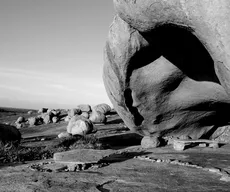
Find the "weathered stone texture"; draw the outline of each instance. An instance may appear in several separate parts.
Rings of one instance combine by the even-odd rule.
[[[212,128],[228,124],[230,117],[227,112],[230,106],[230,1],[226,0],[207,1],[203,0],[170,0],[166,1],[162,0],[139,0],[135,1],[127,0],[114,0],[115,8],[117,13],[111,26],[109,32],[109,36],[106,45],[104,55],[105,60],[103,78],[108,95],[116,110],[129,128],[143,135],[152,135],[157,133],[159,136],[172,135],[179,137],[182,136],[188,136],[193,139],[197,139],[201,137],[210,137],[212,133]]]

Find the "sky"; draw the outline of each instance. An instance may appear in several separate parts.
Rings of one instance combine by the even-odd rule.
[[[36,109],[41,107],[58,108],[70,108],[80,104],[86,104],[95,105],[101,103],[106,103],[111,104],[106,93],[102,79],[103,57],[103,51],[108,34],[109,28],[114,16],[114,12],[112,0],[1,0],[0,3],[0,100],[0,106],[5,107],[32,108]]]

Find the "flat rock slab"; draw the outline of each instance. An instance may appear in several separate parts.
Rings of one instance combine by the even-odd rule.
[[[154,191],[159,192],[183,192],[188,191],[199,192],[214,191],[229,192],[230,186],[230,181],[221,180],[221,176],[216,173],[219,169],[223,169],[227,171],[230,166],[230,146],[227,145],[217,149],[207,148],[200,148],[196,147],[180,152],[173,150],[171,146],[152,149],[144,150],[139,146],[127,148],[117,151],[112,151],[112,155],[108,154],[111,158],[117,157],[117,160],[102,168],[85,170],[76,172],[43,172],[30,169],[31,165],[27,164],[23,165],[1,167],[0,172],[0,191],[9,192],[13,191],[22,192],[26,191],[30,192],[34,191],[55,192],[95,191],[103,191],[126,192],[131,191],[146,192],[150,192]],[[147,156],[156,159],[174,159],[180,162],[190,162],[193,164],[197,164],[203,167],[207,167],[207,170],[198,168],[185,166],[178,164],[174,164],[163,161],[159,161],[152,162],[132,157],[135,156]],[[45,169],[55,170],[63,167],[60,163],[55,163],[51,160],[51,164],[42,163]],[[79,154],[89,156],[87,155],[95,154],[97,150],[88,150],[84,150],[85,154],[79,152]],[[102,157],[108,152],[102,151]],[[39,162],[32,162],[38,165]],[[83,150],[78,150],[82,152]]]
[[[187,145],[188,146],[194,144],[205,144],[203,145],[198,145],[202,147],[206,147],[206,145],[207,143],[209,147],[212,148],[219,148],[219,144],[218,141],[210,140],[201,139],[197,140],[173,140],[173,148],[178,151],[183,151]]]
[[[67,151],[65,152],[55,153],[53,157],[54,161],[57,163],[95,163],[102,159],[103,158],[110,155],[115,152],[112,150],[102,150],[84,149],[77,149],[75,150]]]

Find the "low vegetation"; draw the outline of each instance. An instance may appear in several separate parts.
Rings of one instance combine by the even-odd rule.
[[[104,149],[109,147],[105,145],[98,140],[95,136],[91,135],[88,135],[83,137],[81,136],[72,136],[67,138],[59,139],[59,140],[55,145],[30,147],[21,145],[16,145],[12,143],[8,143],[6,144],[0,143],[0,163],[5,163],[22,162],[35,160],[39,160],[52,158],[54,153],[59,152],[67,151],[69,150],[82,148],[91,149]]]

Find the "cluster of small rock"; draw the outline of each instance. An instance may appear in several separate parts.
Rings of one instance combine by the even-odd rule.
[[[73,116],[80,115],[90,120],[94,123],[106,123],[107,120],[106,115],[111,111],[111,107],[108,105],[103,103],[103,104],[96,105],[96,106],[91,108],[91,106],[89,105],[79,105],[75,108],[70,109],[68,110],[68,114],[65,119],[65,121],[69,122]]]
[[[177,165],[183,166],[196,168],[199,169],[203,169],[204,171],[208,171],[214,173],[215,173],[221,176],[220,180],[228,182],[230,182],[230,175],[227,171],[217,168],[212,168],[204,167],[194,164],[193,164],[189,162],[183,162],[179,160],[175,159],[158,159],[147,156],[136,156],[133,158],[141,159],[139,160],[144,160],[152,162],[161,163],[167,163]]]
[[[57,123],[59,120],[60,122],[61,114],[61,110],[57,109],[54,109],[42,108],[38,110],[38,115],[36,116],[30,117],[27,119],[23,117],[19,117],[15,123],[15,124],[18,129],[22,128],[26,126],[26,124],[30,126],[30,127],[42,124]],[[28,111],[28,114],[32,115],[30,114],[34,113],[32,111]]]
[[[60,171],[70,172],[83,171],[89,169],[95,169],[103,167],[108,165],[108,163],[102,163],[98,162],[96,163],[71,163],[61,169],[57,170],[57,171],[61,172]]]
[[[42,162],[40,163],[35,163],[28,166],[28,168],[32,170],[32,171],[47,172],[54,172],[52,171],[59,172],[73,172],[82,171],[90,169],[95,169],[103,167],[108,165],[109,163],[102,162],[88,163],[68,163],[68,165],[64,165],[59,168],[54,168],[54,169],[45,167],[48,165],[53,164],[53,162]],[[50,167],[52,167],[51,165]]]
[[[34,164],[33,164],[27,167],[29,168],[33,171],[48,172],[52,172],[52,170],[48,168],[44,168],[44,165],[50,164],[53,162],[40,162],[42,163]]]
[[[68,136],[68,134],[67,133],[71,134],[78,134],[82,131],[82,134],[86,134],[90,132],[93,128],[93,122],[94,124],[98,123],[102,123],[105,124],[107,120],[106,115],[111,111],[111,107],[110,106],[106,104],[102,104],[96,105],[97,106],[91,108],[91,106],[86,104],[82,104],[80,105],[79,105],[75,108],[65,110],[63,109],[54,109],[42,108],[38,110],[37,115],[38,116],[32,116],[27,119],[24,117],[19,117],[15,123],[16,127],[19,129],[25,127],[28,125],[31,127],[43,124],[57,123],[61,121],[64,121],[69,122],[66,134],[63,133],[59,136]],[[82,130],[78,130],[76,133],[76,127],[81,127]],[[32,111],[28,111],[28,114],[30,115],[34,112]]]
[[[92,132],[94,129],[94,124],[99,123],[106,123],[107,120],[106,115],[108,115],[111,110],[110,106],[106,104],[100,104],[92,108],[90,105],[78,105],[76,108],[67,110],[59,109],[55,109],[41,108],[37,113],[33,111],[28,111],[29,118],[22,117],[18,117],[15,123],[16,127],[8,124],[0,124],[0,141],[4,142],[11,141],[15,141],[20,142],[21,138],[21,134],[18,129],[25,127],[31,127],[43,124],[56,123],[68,119],[68,124],[66,132],[61,133],[57,136],[60,138],[67,137],[73,135],[85,135]],[[36,117],[31,115],[36,114]]]
[[[60,138],[68,137],[72,135],[83,135],[81,136],[91,133],[94,129],[94,124],[101,123],[105,124],[107,120],[106,115],[111,111],[111,107],[109,105],[105,104],[99,104],[92,108],[88,105],[80,105],[75,108],[68,110],[68,114],[65,118],[65,122],[66,120],[68,122],[67,131],[61,133],[57,136]]]

